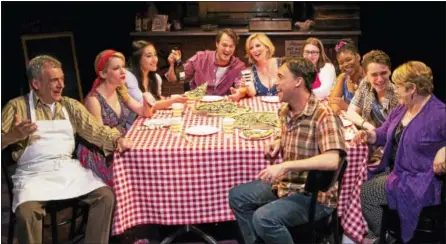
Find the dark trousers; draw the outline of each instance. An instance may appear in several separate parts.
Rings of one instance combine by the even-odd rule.
[[[361,203],[363,215],[368,225],[369,231],[366,237],[373,239],[379,237],[380,233],[381,222],[382,218],[383,212],[381,205],[386,205],[387,203],[385,188],[385,185],[387,177],[387,173],[376,177],[368,181],[363,183],[361,187]]]
[[[85,238],[85,243],[93,243],[97,244],[102,243],[107,244],[109,241],[110,230],[113,211],[115,203],[115,195],[109,187],[101,187],[81,197],[82,201],[90,205],[87,227]],[[17,224],[18,240],[20,244],[38,243],[42,243],[42,218],[44,217],[45,213],[44,207],[46,203],[45,201],[29,201],[23,203],[18,206],[15,212],[17,220]]]

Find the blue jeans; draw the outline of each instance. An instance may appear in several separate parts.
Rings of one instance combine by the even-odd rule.
[[[311,197],[300,193],[296,193],[279,199],[271,190],[271,185],[262,183],[260,180],[255,181],[239,185],[231,189],[229,193],[229,203],[237,221],[244,240],[245,244],[260,243],[273,243],[284,244],[293,243],[292,237],[287,228],[309,223],[308,214]],[[316,204],[316,212],[315,221],[328,216],[332,213],[333,209]]]

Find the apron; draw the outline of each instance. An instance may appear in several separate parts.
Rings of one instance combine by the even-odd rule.
[[[37,124],[37,131],[29,136],[29,142],[22,155],[17,162],[17,168],[15,173],[12,177],[14,187],[13,192],[13,200],[12,209],[14,213],[16,209],[21,203],[29,201],[43,201],[69,199],[81,196],[91,192],[101,187],[106,186],[99,177],[95,175],[92,171],[83,167],[78,160],[72,159],[72,154],[75,147],[75,142],[73,130],[68,114],[64,106],[62,110],[65,116],[66,120],[36,120],[32,90],[29,95],[29,104],[31,121]]]

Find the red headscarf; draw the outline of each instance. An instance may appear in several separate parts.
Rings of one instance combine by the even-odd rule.
[[[104,68],[105,65],[114,54],[118,52],[114,50],[107,50],[103,52],[101,57],[99,59],[96,66],[96,72],[97,76],[94,82],[93,83],[92,88],[89,93],[89,95],[94,93],[96,89],[99,85],[101,82],[101,78],[99,74]]]

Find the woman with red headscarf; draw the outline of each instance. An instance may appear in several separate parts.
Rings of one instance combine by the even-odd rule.
[[[140,103],[129,96],[125,83],[126,79],[125,58],[123,54],[112,50],[104,50],[95,58],[95,68],[97,76],[92,88],[85,100],[85,106],[90,112],[100,123],[119,130],[123,137],[136,118],[135,114],[145,117],[151,117],[153,112],[152,109],[148,103]],[[85,141],[80,141],[77,153],[78,159],[84,167],[92,169],[97,175],[103,179],[106,184],[113,187],[112,171],[111,164],[113,159],[113,155],[106,156],[101,149]]]

